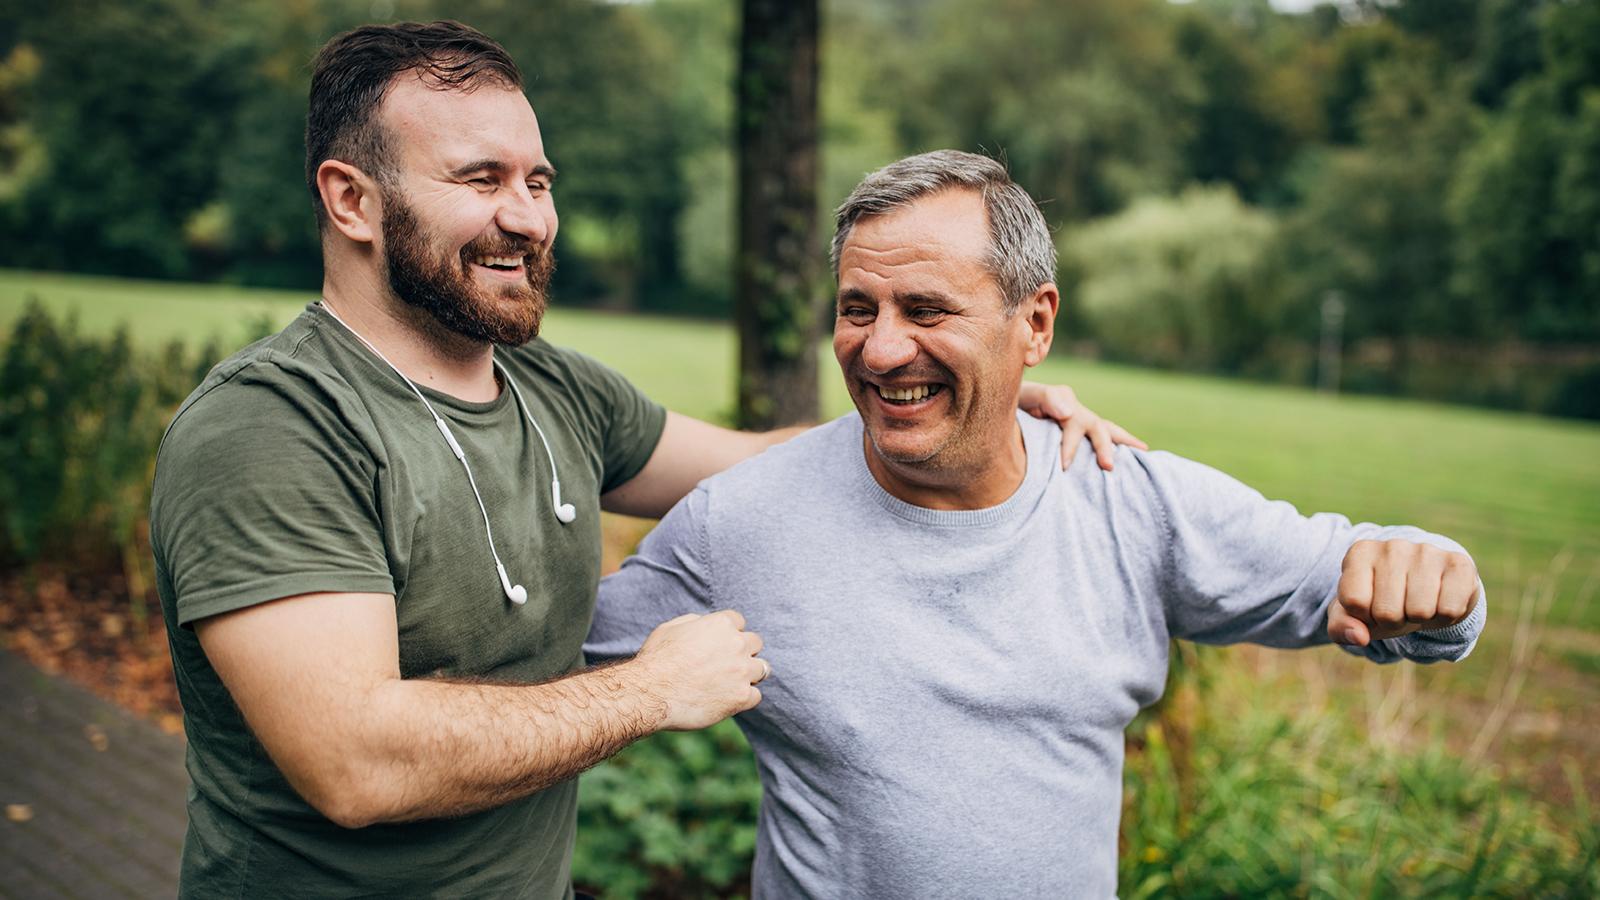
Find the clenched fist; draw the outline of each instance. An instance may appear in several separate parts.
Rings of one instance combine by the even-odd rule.
[[[1333,642],[1365,648],[1371,641],[1396,637],[1416,631],[1448,627],[1466,619],[1478,600],[1478,577],[1472,560],[1463,554],[1405,540],[1367,541],[1354,543],[1345,556],[1337,595],[1328,612],[1328,633]]]
[[[636,669],[645,690],[666,702],[667,714],[663,730],[693,730],[707,727],[727,717],[752,708],[760,702],[761,693],[754,685],[771,673],[767,662],[755,657],[764,645],[757,633],[744,631],[745,621],[737,611],[725,610],[706,615],[687,614],[661,624],[648,636],[636,657],[628,665]]]

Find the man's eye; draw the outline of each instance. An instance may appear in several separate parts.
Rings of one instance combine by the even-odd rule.
[[[944,310],[932,307],[918,307],[911,310],[911,319],[926,321],[936,319],[944,315]]]
[[[527,187],[531,194],[538,195],[550,190],[550,186],[541,182],[528,182]]]
[[[493,183],[491,180],[485,177],[479,177],[475,178],[469,179],[467,183],[476,187],[492,187]]]
[[[873,314],[872,310],[864,307],[856,306],[842,308],[839,312],[840,317],[856,320],[860,320],[870,318]]]

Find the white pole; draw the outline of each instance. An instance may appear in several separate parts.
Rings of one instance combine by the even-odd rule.
[[[1341,292],[1336,290],[1327,290],[1324,295],[1321,306],[1321,339],[1318,370],[1319,374],[1318,388],[1321,392],[1335,394],[1339,392],[1342,349],[1342,325],[1346,311]]]

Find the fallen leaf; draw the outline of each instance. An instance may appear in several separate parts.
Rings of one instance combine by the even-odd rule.
[[[104,752],[109,748],[109,738],[101,727],[93,724],[85,725],[84,731],[85,736],[98,752]]]
[[[10,822],[17,823],[23,823],[33,819],[33,807],[29,804],[6,804],[6,817]]]

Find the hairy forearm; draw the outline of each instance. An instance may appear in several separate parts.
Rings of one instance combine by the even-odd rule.
[[[642,686],[626,663],[589,670],[547,683],[532,685],[391,679],[373,689],[363,705],[348,753],[340,764],[342,783],[331,786],[336,795],[325,800],[335,820],[349,826],[461,815],[497,806],[569,779],[661,727],[667,715],[667,704]]]

